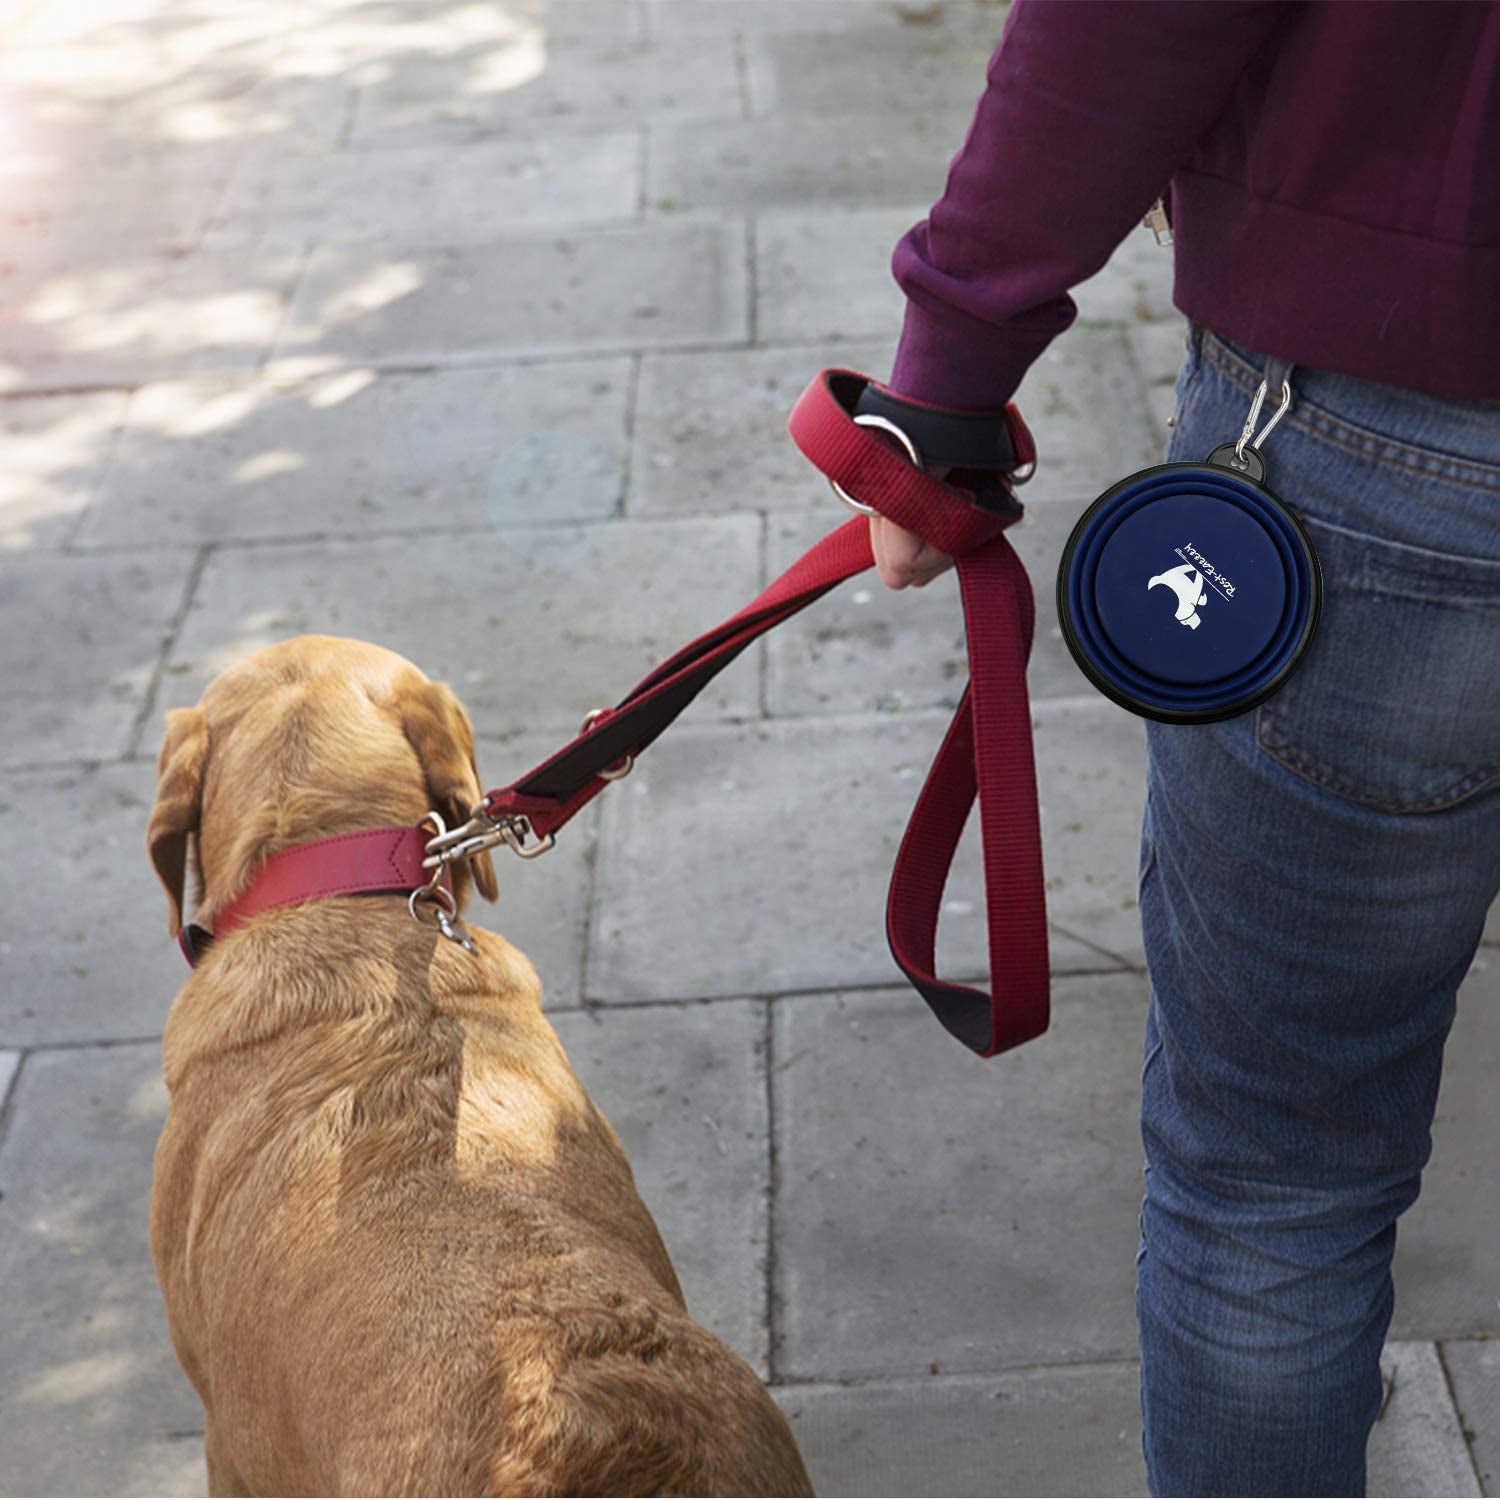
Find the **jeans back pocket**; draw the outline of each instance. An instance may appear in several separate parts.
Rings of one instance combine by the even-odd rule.
[[[1317,635],[1297,673],[1257,711],[1256,736],[1260,748],[1304,778],[1370,808],[1395,813],[1428,813],[1455,805],[1500,779],[1500,561],[1454,555],[1395,542],[1304,516],[1325,576],[1324,608]]]

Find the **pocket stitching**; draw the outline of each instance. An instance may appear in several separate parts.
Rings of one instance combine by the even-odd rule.
[[[1419,802],[1402,802],[1374,797],[1335,771],[1307,757],[1277,731],[1275,699],[1262,704],[1257,712],[1256,739],[1258,746],[1279,763],[1310,782],[1375,810],[1399,815],[1439,811],[1463,800],[1487,782],[1500,776],[1500,765],[1482,766],[1455,783]]]

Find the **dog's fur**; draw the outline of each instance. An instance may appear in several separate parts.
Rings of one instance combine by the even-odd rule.
[[[808,1478],[787,1424],[751,1368],[688,1317],[675,1273],[615,1134],[578,1081],[539,1006],[540,986],[529,960],[498,935],[472,928],[476,957],[413,921],[401,895],[329,898],[259,914],[218,942],[178,993],[164,1032],[164,1064],[172,1104],[156,1155],[150,1238],[177,1354],[205,1404],[209,1486],[215,1494],[811,1494]],[[357,641],[305,636],[259,652],[215,679],[197,707],[170,713],[147,843],[179,928],[190,852],[196,852],[202,924],[244,888],[259,862],[277,849],[361,827],[416,823],[430,807],[459,824],[480,796],[469,720],[453,695],[395,654]],[[481,857],[471,879],[493,900],[495,872]]]

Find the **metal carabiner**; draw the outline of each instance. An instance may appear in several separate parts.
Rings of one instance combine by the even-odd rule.
[[[1263,379],[1255,395],[1250,412],[1243,429],[1235,445],[1235,454],[1243,465],[1246,461],[1244,452],[1247,443],[1257,450],[1277,424],[1291,410],[1292,394],[1289,379],[1284,378],[1282,382],[1281,401],[1275,414],[1260,433],[1250,441],[1268,391],[1268,383]]]

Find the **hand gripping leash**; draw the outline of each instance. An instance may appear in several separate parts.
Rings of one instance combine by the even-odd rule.
[[[833,369],[816,376],[790,413],[789,430],[799,449],[843,494],[956,558],[967,631],[971,678],[912,814],[894,866],[887,907],[887,937],[896,962],[948,1030],[981,1056],[992,1056],[1042,1034],[1049,1021],[1049,970],[1039,818],[1026,672],[1034,628],[1034,602],[1028,577],[1003,532],[1022,512],[999,484],[971,490],[933,478],[914,463],[918,449],[931,461],[964,455],[925,452],[921,436],[910,436],[921,412],[853,372]],[[487,793],[466,825],[431,839],[424,864],[434,870],[502,842],[526,858],[550,849],[556,831],[632,764],[714,677],[752,642],[844,580],[874,566],[866,519],[856,517],[817,543],[746,607],[663,662],[612,708],[591,713],[578,736],[514,783]],[[962,830],[977,797],[980,810],[991,976],[991,993],[945,982],[935,974],[935,941],[942,894]],[[1007,408],[1007,456],[1024,465],[1033,461],[1030,439],[1013,408]],[[895,451],[882,433],[899,438],[906,452]],[[898,426],[888,414],[894,407],[907,419]]]

